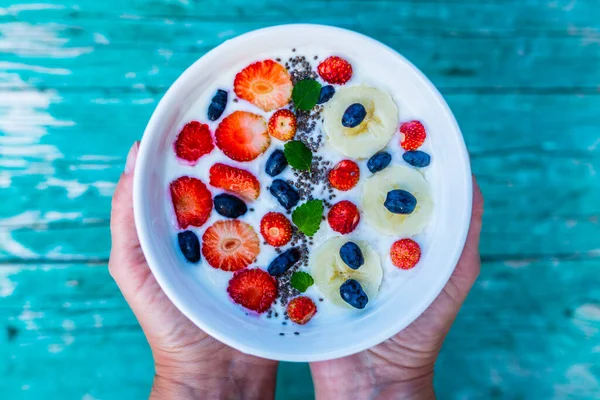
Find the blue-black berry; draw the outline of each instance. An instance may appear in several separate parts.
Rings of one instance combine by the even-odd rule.
[[[279,149],[273,152],[269,157],[266,163],[265,171],[269,176],[273,177],[279,174],[285,170],[288,165],[288,163],[283,151]]]
[[[403,158],[405,162],[406,162],[410,165],[418,168],[422,168],[426,167],[430,164],[431,158],[428,154],[422,151],[408,151],[403,154]]]
[[[364,106],[360,103],[356,103],[349,106],[346,110],[342,118],[342,126],[349,128],[353,128],[361,124],[366,116],[366,110]]]
[[[226,107],[228,96],[227,92],[223,90],[219,89],[213,97],[208,109],[208,117],[210,121],[215,121],[219,119],[223,113]]]
[[[267,269],[268,273],[273,276],[278,276],[283,274],[289,270],[292,266],[300,260],[300,251],[296,248],[292,248],[277,256],[269,265]]]
[[[350,268],[355,270],[361,267],[364,263],[364,258],[362,252],[360,248],[356,243],[352,242],[348,242],[341,246],[340,251],[340,256],[346,265]]]
[[[225,217],[232,218],[237,218],[243,215],[247,212],[247,207],[244,201],[235,196],[228,194],[220,194],[214,197],[214,203],[215,211],[219,214]]]
[[[387,193],[386,199],[383,205],[391,212],[397,214],[409,214],[413,212],[417,204],[417,200],[414,195],[407,191],[400,189],[396,189],[398,190],[393,190]]]
[[[335,88],[331,85],[326,85],[321,88],[319,99],[317,103],[318,104],[322,104],[327,102],[334,96],[335,92]]]
[[[275,179],[272,183],[269,188],[270,193],[277,199],[280,204],[288,210],[296,206],[300,199],[298,192],[290,185],[286,182],[280,179]]]
[[[364,291],[360,283],[353,279],[349,279],[344,283],[340,286],[340,294],[343,300],[350,305],[355,308],[359,309],[363,309],[367,305],[368,301],[368,296]]]
[[[184,231],[178,233],[178,243],[181,251],[184,256],[189,262],[193,263],[197,263],[200,259],[200,245],[199,240],[195,233],[191,231]]]
[[[373,173],[379,172],[387,167],[390,163],[392,158],[390,154],[386,152],[379,152],[374,155],[368,160],[367,165],[368,169]]]

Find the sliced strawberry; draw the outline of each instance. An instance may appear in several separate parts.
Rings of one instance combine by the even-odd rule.
[[[216,222],[206,230],[202,238],[202,253],[209,264],[214,268],[226,271],[236,271],[245,268],[255,260],[259,253],[259,238],[251,226],[244,222],[237,220],[227,220]]]
[[[230,158],[237,161],[250,161],[255,159],[267,150],[271,140],[267,129],[267,125],[263,117],[246,111],[236,111],[223,119],[216,130],[215,136],[217,146]]]
[[[195,121],[191,121],[185,125],[179,134],[175,142],[175,151],[178,158],[182,159],[194,164],[204,155],[210,153],[214,148],[212,136],[208,125]]]
[[[421,122],[417,121],[404,122],[400,127],[401,137],[401,145],[405,150],[409,151],[418,149],[424,142],[426,138],[426,131],[424,127]]]
[[[209,173],[210,185],[235,193],[247,200],[256,200],[260,193],[260,184],[256,177],[251,173],[245,170],[226,165],[221,163],[217,163],[210,168]]]
[[[353,74],[353,70],[350,63],[342,58],[334,56],[329,57],[319,64],[318,69],[319,75],[327,82],[333,84],[345,84],[350,80]]]
[[[393,264],[398,267],[405,270],[413,268],[419,262],[421,255],[421,250],[418,243],[411,239],[403,239],[395,242],[390,249],[390,254]]]
[[[200,227],[207,221],[213,208],[212,195],[205,185],[201,180],[187,176],[183,176],[170,183],[170,192],[177,220],[180,228],[185,229],[189,226],[193,226]]]
[[[287,307],[287,312],[288,316],[294,323],[302,325],[306,324],[315,314],[317,312],[317,308],[314,302],[309,298],[305,296],[301,296],[295,298],[290,301]]]
[[[342,234],[346,234],[352,232],[358,224],[360,220],[360,215],[357,207],[351,201],[344,200],[335,204],[330,210],[327,217],[330,227],[335,231]]]
[[[356,186],[360,178],[360,171],[358,165],[354,161],[348,160],[343,160],[337,164],[329,173],[328,179],[332,187],[341,191],[347,191]]]
[[[265,271],[257,268],[247,269],[236,272],[230,280],[227,291],[232,300],[236,303],[250,310],[262,313],[266,311],[270,308],[277,296],[277,284],[275,279]]]
[[[261,219],[260,226],[261,234],[267,243],[272,246],[277,247],[283,246],[291,240],[292,232],[292,227],[290,222],[283,214],[275,212],[269,212]]]
[[[265,60],[251,64],[236,75],[234,82],[234,91],[238,97],[247,101],[267,112],[284,106],[288,103],[292,95],[293,85],[288,71],[281,65],[272,60]]]
[[[297,124],[296,117],[293,112],[287,109],[282,109],[275,112],[271,117],[268,124],[268,130],[270,135],[282,141],[288,141],[294,138],[296,131]]]

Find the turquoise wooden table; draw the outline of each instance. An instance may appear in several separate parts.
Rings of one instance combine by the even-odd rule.
[[[110,199],[130,144],[140,137],[147,120],[166,89],[189,64],[226,39],[259,27],[300,21],[333,24],[373,36],[401,52],[425,72],[440,89],[454,111],[463,130],[486,200],[482,274],[445,344],[437,367],[436,386],[441,399],[591,399],[600,397],[600,7],[598,0],[381,0],[359,1],[331,0],[286,1],[210,0],[0,0],[0,399],[138,399],[148,395],[153,373],[150,351],[137,324],[108,273]],[[280,399],[312,398],[307,365],[282,365],[277,393]]]

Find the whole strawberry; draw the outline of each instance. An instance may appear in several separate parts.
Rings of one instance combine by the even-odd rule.
[[[427,136],[426,131],[424,127],[421,122],[417,121],[404,122],[400,127],[401,137],[401,145],[405,150],[409,151],[418,149],[424,142]]]
[[[351,79],[353,72],[351,64],[347,61],[337,56],[330,56],[318,65],[318,74],[327,82],[331,84],[345,84]]]
[[[295,298],[291,300],[287,307],[287,313],[290,320],[297,324],[302,325],[306,324],[315,314],[317,310],[315,303],[309,298],[305,296],[301,296]]]
[[[358,165],[354,161],[348,160],[343,160],[336,165],[330,172],[328,178],[332,187],[341,191],[347,191],[356,186],[360,178],[360,171]]]
[[[399,268],[406,270],[413,268],[419,261],[421,256],[421,250],[419,244],[411,239],[402,239],[395,242],[390,249],[390,254],[393,264]]]
[[[342,234],[346,234],[352,232],[358,224],[360,220],[360,214],[357,207],[351,201],[344,200],[334,205],[330,210],[327,217],[330,227],[335,231]]]

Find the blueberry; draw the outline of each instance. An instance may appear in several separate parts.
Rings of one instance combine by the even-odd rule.
[[[405,162],[406,162],[412,166],[419,168],[427,167],[430,164],[431,158],[427,153],[420,151],[408,151],[403,154],[403,158]]]
[[[265,171],[268,175],[273,177],[283,172],[288,165],[288,163],[283,151],[278,149],[273,152],[269,157],[266,163]]]
[[[409,214],[413,212],[417,204],[417,200],[412,194],[405,190],[397,189],[398,190],[393,190],[387,193],[386,199],[383,205],[391,212],[397,214]]]
[[[359,125],[363,121],[366,116],[366,111],[363,105],[359,103],[356,103],[349,106],[346,110],[342,118],[342,126],[349,128],[353,128]]]
[[[386,152],[379,152],[374,155],[368,160],[367,165],[368,169],[373,173],[379,172],[384,169],[390,164],[391,160],[391,155]]]
[[[289,210],[295,206],[299,201],[300,197],[297,191],[290,185],[286,182],[280,179],[275,179],[272,183],[269,189],[271,193],[279,202],[282,206]]]
[[[334,96],[335,92],[335,88],[331,85],[326,85],[321,88],[319,99],[317,103],[318,104],[322,104],[327,102]]]
[[[277,256],[269,265],[267,269],[269,274],[273,276],[278,276],[283,274],[289,270],[292,266],[300,260],[300,251],[296,248],[292,248]]]
[[[364,258],[361,250],[357,244],[353,242],[346,242],[340,249],[340,256],[346,265],[352,269],[356,270],[357,269],[364,264]]]
[[[353,279],[349,279],[340,286],[340,294],[343,300],[350,305],[355,308],[359,309],[363,309],[367,305],[368,301],[368,297],[362,288],[359,282]]]
[[[191,231],[184,231],[178,233],[178,241],[180,249],[182,253],[187,260],[192,263],[197,263],[200,259],[200,245],[199,240],[195,233]]]
[[[227,103],[228,95],[226,91],[219,89],[213,97],[208,109],[208,116],[209,120],[214,121],[220,118],[224,111]]]
[[[240,199],[232,195],[228,194],[220,194],[214,197],[214,203],[215,211],[219,214],[225,217],[232,218],[237,218],[243,215],[247,212],[247,207],[245,203]]]

